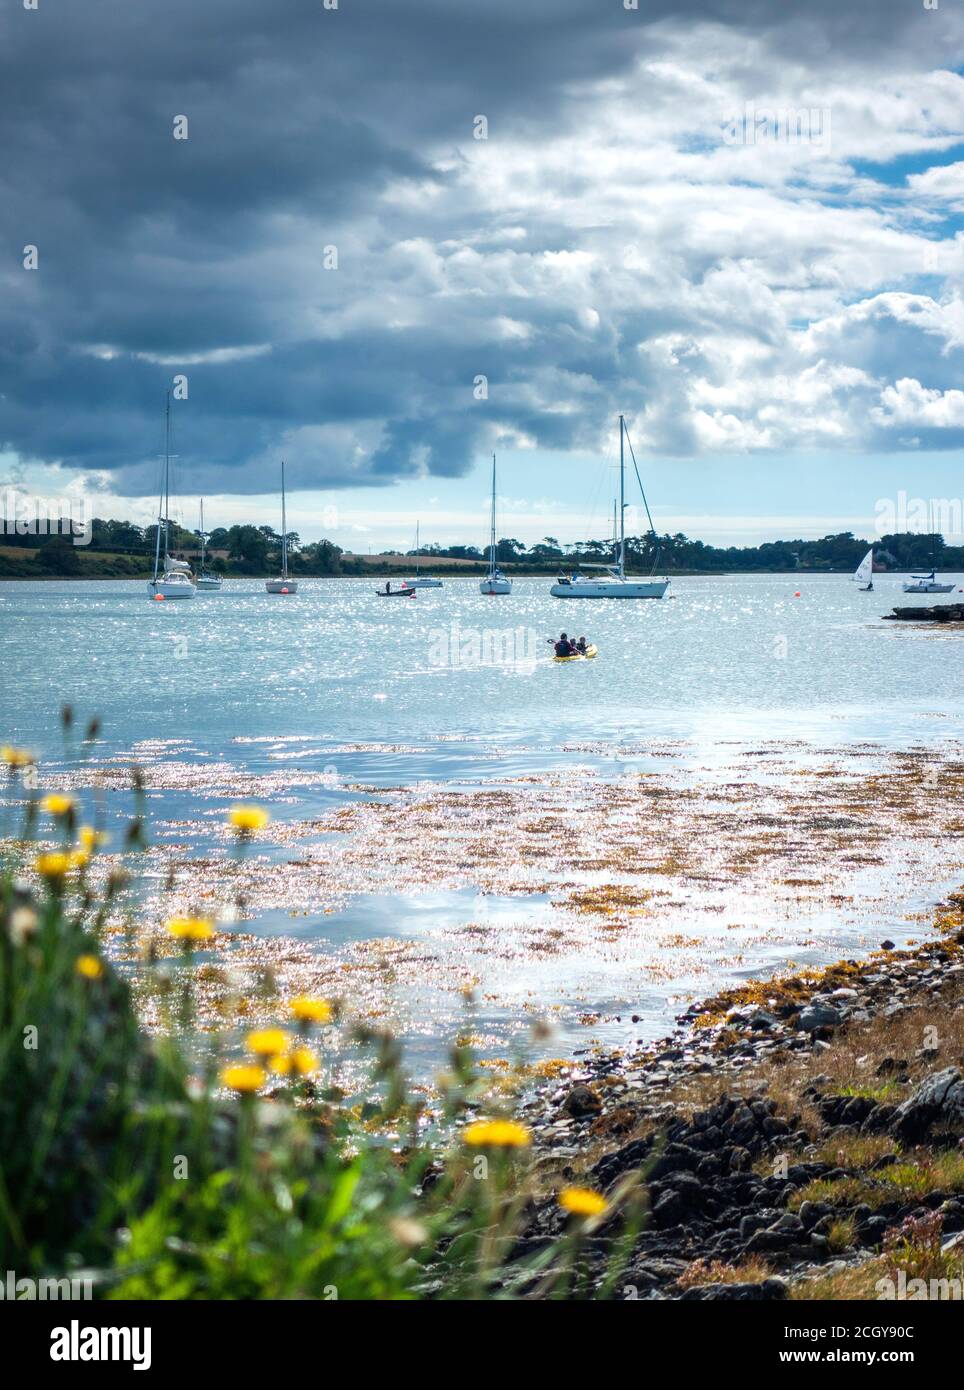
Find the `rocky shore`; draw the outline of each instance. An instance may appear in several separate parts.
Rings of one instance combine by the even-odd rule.
[[[964,622],[964,603],[945,603],[940,605],[894,608],[891,614],[884,615],[884,620],[921,621],[930,621],[943,623],[956,622]]]
[[[964,1265],[964,890],[941,906],[937,939],[897,952],[888,941],[866,962],[844,961],[818,973],[754,983],[690,1007],[669,1039],[628,1055],[587,1057],[531,1096],[524,1118],[536,1134],[541,1196],[533,1205],[520,1250],[536,1253],[565,1230],[567,1218],[551,1193],[566,1183],[585,1185],[613,1199],[607,1213],[586,1228],[581,1245],[581,1277],[598,1289],[607,1279],[627,1217],[618,1195],[634,1173],[645,1191],[645,1210],[614,1294],[624,1297],[702,1299],[880,1298],[918,1278],[962,1279]]]

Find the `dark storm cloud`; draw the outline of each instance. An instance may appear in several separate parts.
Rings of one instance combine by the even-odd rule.
[[[42,0],[36,12],[7,7],[0,31],[0,224],[5,261],[0,282],[0,442],[23,457],[115,473],[118,491],[152,489],[163,393],[176,370],[190,377],[190,400],[178,407],[182,451],[195,461],[194,486],[210,491],[262,491],[266,460],[291,442],[293,486],[380,485],[423,468],[443,476],[465,472],[495,426],[558,448],[589,442],[614,388],[649,381],[635,344],[650,333],[674,328],[671,314],[635,310],[591,335],[574,325],[570,306],[504,286],[441,287],[400,242],[470,242],[479,231],[471,206],[458,215],[459,150],[471,145],[472,116],[485,112],[495,133],[549,139],[579,122],[578,91],[589,83],[626,76],[642,52],[655,54],[688,24],[716,23],[797,62],[852,66],[898,52],[905,67],[941,62],[959,21],[923,14],[913,0],[890,0],[860,8],[817,0],[789,7],[766,0],[644,0],[638,13],[615,0],[341,0],[338,11],[325,11],[321,0],[89,1],[81,5]],[[532,217],[526,251],[566,251],[574,242],[568,228]],[[486,416],[472,399],[471,383],[480,371],[500,385]],[[527,334],[492,340],[491,316],[513,319],[518,309]],[[423,190],[405,204],[385,203],[385,189],[402,183]],[[20,269],[21,246],[40,247],[40,271]],[[340,269],[327,275],[320,266],[328,242],[339,247]],[[190,140],[172,139],[172,119],[188,115]],[[190,360],[227,349],[251,351],[236,360]],[[377,284],[379,312],[360,307]],[[443,214],[432,211],[433,191],[448,200]]]

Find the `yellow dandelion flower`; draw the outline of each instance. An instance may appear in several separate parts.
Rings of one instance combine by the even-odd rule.
[[[319,1064],[317,1056],[311,1049],[300,1047],[292,1050],[288,1056],[292,1067],[300,1076],[308,1076],[317,1072]]]
[[[65,816],[74,809],[75,801],[73,797],[65,794],[54,793],[44,797],[41,803],[43,810],[56,817]]]
[[[608,1203],[602,1195],[590,1189],[572,1186],[562,1189],[558,1196],[558,1203],[566,1211],[572,1214],[585,1217],[600,1215],[608,1209]]]
[[[0,748],[0,761],[12,769],[33,765],[35,761],[34,755],[25,750],[5,745]]]
[[[292,1068],[292,1062],[290,1056],[286,1055],[278,1055],[271,1058],[268,1064],[270,1071],[275,1074],[285,1076],[289,1074]]]
[[[104,970],[101,962],[94,954],[83,954],[76,959],[75,966],[76,973],[87,979],[95,979],[100,977]]]
[[[248,1049],[259,1056],[273,1057],[285,1052],[289,1042],[289,1036],[283,1029],[263,1029],[254,1031],[247,1036],[246,1043]]]
[[[221,1074],[222,1084],[242,1094],[253,1093],[260,1089],[266,1081],[266,1073],[260,1066],[248,1064],[239,1064],[226,1067]]]
[[[229,812],[229,821],[233,828],[243,833],[252,833],[263,829],[268,823],[270,819],[269,813],[259,806],[239,803],[233,806]]]
[[[69,855],[70,867],[74,869],[84,868],[89,861],[90,855],[88,851],[82,849],[71,851]]]
[[[176,939],[194,942],[209,940],[215,936],[214,922],[205,918],[177,918],[168,920],[165,924],[165,928],[169,935]]]
[[[37,873],[50,880],[62,879],[68,873],[71,866],[69,856],[62,852],[53,852],[40,854],[34,862],[34,867]]]
[[[478,1121],[468,1126],[465,1130],[463,1136],[465,1143],[474,1147],[525,1147],[531,1144],[532,1140],[529,1130],[521,1124],[511,1121]]]
[[[333,1013],[330,1003],[324,1000],[301,996],[291,1001],[290,1012],[295,1019],[304,1022],[327,1023],[331,1020]]]
[[[107,833],[90,826],[80,826],[78,833],[78,840],[83,849],[92,851],[103,846],[108,840]]]

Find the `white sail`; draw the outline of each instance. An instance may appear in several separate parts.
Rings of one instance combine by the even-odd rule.
[[[854,580],[860,584],[867,584],[872,581],[873,571],[873,549],[871,548],[866,555],[857,568],[854,575]]]

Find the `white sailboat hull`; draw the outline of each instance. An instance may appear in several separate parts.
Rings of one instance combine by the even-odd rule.
[[[622,580],[614,579],[579,579],[575,581],[554,583],[550,589],[550,595],[560,598],[598,599],[606,598],[623,599],[660,599],[665,595],[670,583],[669,579],[645,581]]]
[[[222,584],[222,580],[218,577],[203,576],[196,579],[195,584],[197,590],[205,592],[217,592],[221,590]]]
[[[153,597],[159,595],[166,599],[192,599],[195,595],[195,589],[193,583],[185,577],[177,578],[169,576],[147,582],[148,592]]]
[[[480,594],[491,596],[512,594],[512,581],[503,577],[487,577],[480,582]]]
[[[952,592],[955,586],[953,583],[947,584],[934,581],[920,581],[916,582],[905,582],[902,586],[903,593],[914,594],[924,594],[947,593]]]
[[[278,578],[265,581],[265,587],[267,594],[285,594],[287,595],[296,594],[298,589],[298,581],[288,578]]]
[[[444,588],[443,581],[437,578],[429,577],[416,577],[402,581],[407,588]]]

